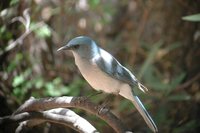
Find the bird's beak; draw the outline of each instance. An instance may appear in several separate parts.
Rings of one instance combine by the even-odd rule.
[[[70,50],[72,48],[70,46],[66,45],[61,47],[56,51],[65,50]]]

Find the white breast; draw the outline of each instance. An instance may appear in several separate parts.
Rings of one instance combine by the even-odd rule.
[[[75,62],[84,78],[85,78],[90,85],[96,90],[101,90],[107,93],[113,93],[118,94],[120,90],[120,82],[118,80],[114,79],[108,75],[108,74],[104,72],[95,64],[91,61],[80,57],[80,56],[73,52],[75,58]]]

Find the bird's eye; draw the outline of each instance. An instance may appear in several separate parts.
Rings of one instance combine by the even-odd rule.
[[[74,45],[73,47],[74,49],[78,49],[80,46],[81,45]]]

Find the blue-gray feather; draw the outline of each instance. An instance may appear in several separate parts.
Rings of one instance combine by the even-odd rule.
[[[137,84],[138,82],[135,76],[127,69],[118,62],[115,58],[104,50],[102,49],[101,48],[99,53],[100,55],[99,57],[95,59],[95,62],[101,70],[105,72],[110,76],[123,82],[127,83],[132,86],[138,85]],[[109,58],[108,55],[110,56],[112,60],[108,60],[111,62],[108,62],[107,58]],[[107,54],[107,56],[103,56],[102,54],[105,54],[105,51]]]

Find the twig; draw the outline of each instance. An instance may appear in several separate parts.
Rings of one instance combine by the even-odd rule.
[[[4,51],[0,51],[0,55],[2,55],[2,54],[11,50],[17,46],[17,44],[22,44],[24,39],[33,31],[38,28],[43,26],[44,24],[44,22],[38,22],[35,26],[34,28],[30,29],[30,22],[31,22],[30,20],[29,9],[25,9],[23,13],[23,16],[19,16],[12,19],[11,22],[12,23],[16,22],[17,21],[21,22],[24,26],[25,28],[25,32],[19,37],[14,41],[13,41],[9,44],[8,45],[5,49]]]
[[[7,46],[5,50],[6,52],[14,48],[18,43],[21,44],[22,44],[23,41],[26,36],[31,32],[30,29],[30,20],[29,9],[25,9],[23,12],[23,16],[16,17],[11,20],[12,24],[13,23],[17,21],[21,22],[23,24],[25,28],[25,32],[17,39]]]

